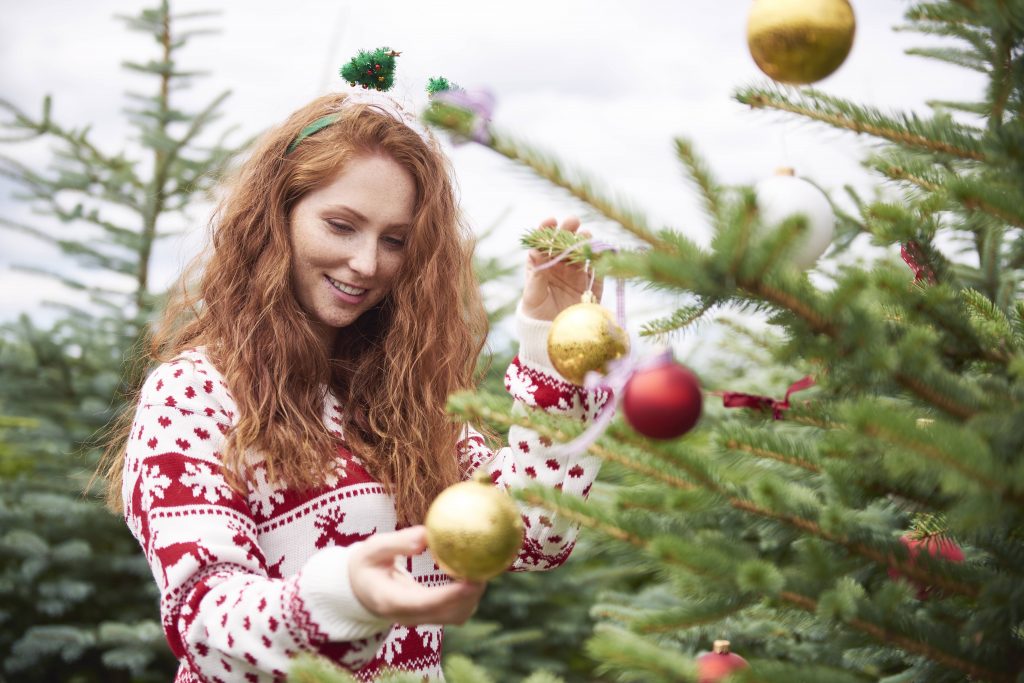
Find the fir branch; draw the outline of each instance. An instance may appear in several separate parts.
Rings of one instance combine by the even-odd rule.
[[[718,622],[755,604],[755,600],[748,596],[726,595],[718,602],[705,598],[699,603],[688,605],[652,615],[646,615],[632,620],[632,627],[643,633],[664,633],[687,629],[702,625]],[[600,616],[599,612],[594,616]]]
[[[653,683],[664,683],[695,680],[696,667],[692,659],[673,649],[648,640],[628,631],[600,624],[595,630],[595,634],[586,644],[587,651],[590,656],[603,661],[598,671],[617,672],[628,672],[635,675],[639,670],[645,674],[643,680]]]
[[[1013,53],[1015,49],[1020,47],[1018,35],[1015,40],[1004,32],[998,35],[994,57],[991,61],[991,75],[992,83],[989,90],[994,90],[991,114],[989,122],[991,128],[998,128],[1002,126],[1007,104],[1014,90],[1015,68]]]
[[[1013,196],[1008,197],[1007,188],[995,185],[988,179],[977,179],[970,177],[959,177],[948,172],[942,172],[941,177],[930,178],[921,173],[902,165],[884,160],[879,160],[874,163],[874,168],[890,179],[910,183],[931,193],[947,194],[958,201],[969,210],[982,212],[1012,226],[1024,228],[1024,216],[1020,212],[1020,202]]]
[[[745,290],[794,313],[808,324],[813,332],[825,335],[836,340],[840,339],[839,329],[835,324],[793,294],[769,283],[766,279],[738,278],[736,283]],[[897,383],[928,403],[953,416],[966,420],[976,414],[977,410],[954,400],[951,396],[943,394],[933,387],[925,383],[919,377],[896,371],[893,376]]]
[[[610,425],[607,434],[616,441],[626,444],[640,451],[646,451],[663,461],[681,469],[698,484],[718,494],[723,493],[720,484],[716,482],[710,473],[691,462],[684,461],[674,456],[669,445],[662,443],[656,443],[641,436],[632,430],[614,422]],[[692,483],[686,481],[687,485],[678,487],[684,490],[698,488]]]
[[[168,197],[165,193],[169,168],[169,159],[173,154],[168,154],[155,146],[153,164],[153,175],[147,189],[147,204],[143,213],[143,225],[141,229],[138,267],[136,275],[136,290],[135,303],[137,310],[144,310],[148,299],[148,286],[150,259],[157,232],[157,221],[164,208],[164,204]],[[169,14],[164,7],[161,19],[161,27],[157,35],[163,49],[165,63],[170,61],[173,48]],[[165,71],[160,73],[158,108],[159,114],[166,114],[169,104],[171,73]],[[165,134],[167,124],[166,117],[162,115],[158,117],[160,133]]]
[[[217,110],[230,94],[231,90],[226,90],[213,99],[207,106],[193,117],[191,123],[185,133],[178,139],[173,141],[173,145],[163,159],[164,167],[162,175],[166,175],[170,167],[178,158],[182,149],[189,145],[197,135],[201,133],[207,124],[217,116]]]
[[[923,316],[927,324],[952,338],[953,344],[945,344],[941,352],[948,358],[954,360],[967,358],[971,360],[978,359],[1002,365],[1010,359],[982,342],[975,330],[963,323],[963,307],[957,299],[957,291],[949,287],[907,288],[904,271],[878,269],[875,274],[873,286],[891,300],[893,307],[908,314],[912,312]],[[928,260],[933,263],[940,257],[930,244],[922,242],[918,245],[926,252]],[[901,334],[905,334],[914,327],[907,325],[901,328]]]
[[[679,308],[670,316],[647,322],[642,326],[639,334],[643,337],[658,337],[670,334],[678,331],[693,324],[702,318],[717,302],[709,298],[704,300],[699,305]]]
[[[922,381],[920,377],[911,375],[901,372],[895,372],[894,378],[898,384],[933,406],[950,415],[965,421],[974,416],[977,411],[956,401],[950,396],[942,393],[935,388]]]
[[[617,223],[626,231],[656,248],[664,249],[668,246],[648,227],[648,221],[636,208],[615,202],[605,197],[583,173],[578,171],[567,171],[552,157],[528,146],[509,136],[492,131],[489,147],[509,159],[525,166],[550,183],[567,191],[573,196],[590,206],[600,214]]]
[[[925,584],[941,588],[946,591],[972,598],[977,598],[981,591],[978,587],[951,579],[945,576],[930,573],[922,566],[928,561],[922,558],[912,562],[909,557],[902,561],[892,553],[884,553],[864,543],[825,531],[817,522],[801,517],[779,513],[757,505],[751,501],[734,497],[729,499],[730,505],[736,509],[761,517],[778,521],[836,545],[840,546],[857,555],[861,556],[887,568],[895,568],[902,574]],[[895,552],[905,551],[902,547]]]
[[[969,661],[961,659],[941,649],[933,648],[928,644],[888,630],[883,627],[859,618],[852,618],[842,623],[867,634],[879,642],[889,646],[895,645],[908,652],[920,655],[953,669],[967,673],[975,679],[997,683],[1012,683],[1016,680],[1013,676],[996,672]],[[810,597],[791,591],[782,591],[778,597],[786,603],[811,613],[817,613],[819,603]]]
[[[710,168],[703,159],[698,156],[691,142],[683,138],[675,138],[676,155],[686,168],[689,177],[700,192],[704,202],[704,206],[709,216],[717,223],[721,214],[721,189],[713,177]]]
[[[595,254],[591,249],[588,238],[556,228],[548,227],[540,227],[528,231],[521,239],[521,245],[528,249],[535,249],[551,257],[565,254],[563,258],[569,262],[578,265],[584,265],[587,261],[595,262],[601,254]]]
[[[942,187],[936,182],[919,175],[914,174],[903,166],[890,163],[888,163],[883,160],[875,163],[873,167],[881,173],[892,180],[908,182],[929,192],[936,193],[942,191]]]
[[[988,66],[985,60],[974,51],[957,48],[939,47],[930,48],[911,48],[906,50],[905,54],[928,58],[944,62],[982,73],[988,73]]]
[[[769,283],[764,279],[746,277],[737,279],[737,285],[754,295],[790,311],[806,322],[814,333],[826,335],[834,339],[838,339],[839,331],[835,324],[792,293]]]
[[[108,157],[92,144],[87,139],[88,130],[77,131],[63,128],[49,117],[49,106],[45,107],[43,120],[34,120],[23,112],[12,103],[0,98],[0,109],[6,109],[15,115],[15,122],[4,126],[11,128],[23,128],[33,133],[29,139],[46,135],[50,135],[67,143],[70,149],[88,154],[82,160],[90,166],[108,168],[116,168],[124,163],[119,157]],[[144,184],[132,175],[128,180],[133,187],[140,190],[145,188]]]
[[[812,89],[797,90],[780,86],[771,86],[760,89],[751,87],[739,90],[734,96],[740,102],[756,109],[771,109],[792,113],[845,130],[871,135],[897,144],[969,160],[983,162],[987,160],[977,139],[966,133],[967,127],[962,125],[953,126],[947,121],[944,126],[937,121],[922,121],[915,115],[886,116],[877,110],[854,104]]]
[[[864,544],[850,541],[825,532],[818,524],[798,517],[783,515],[761,508],[751,502],[733,498],[729,501],[733,508],[762,517],[780,521],[830,542],[841,546],[888,568],[896,568],[903,575],[953,593],[975,598],[981,593],[978,588],[958,582],[943,576],[929,574],[921,565],[929,563],[925,557],[914,562],[908,557],[900,563],[893,555],[886,555]],[[516,495],[529,504],[544,507],[563,518],[600,532],[610,537],[642,549],[650,549],[650,542],[622,528],[588,514],[547,499],[534,491],[527,490]],[[661,558],[692,571],[702,571],[704,569],[673,555]],[[925,645],[916,641],[907,641],[921,646]],[[905,555],[906,550],[899,546]]]
[[[648,543],[643,539],[619,527],[579,511],[555,504],[534,492],[527,491],[521,493],[517,496],[529,504],[544,507],[559,515],[560,517],[579,524],[587,528],[593,529],[617,540],[628,543],[639,548],[646,548]]]
[[[950,434],[942,444],[952,446],[949,450],[942,448],[936,440],[924,438],[924,434],[918,429],[903,429],[880,419],[877,414],[873,420],[863,420],[860,429],[869,436],[883,440],[909,450],[929,460],[940,464],[957,472],[964,477],[981,485],[987,489],[1008,500],[1024,505],[1024,497],[1009,488],[1010,484],[993,473],[983,473],[974,466],[979,460],[992,461],[986,452],[985,458],[975,449],[970,451],[969,462],[958,458],[950,452],[956,447],[964,445],[968,440],[949,442]],[[984,447],[983,441],[978,447]]]
[[[934,109],[940,109],[957,111],[974,115],[981,117],[987,115],[989,111],[988,105],[984,103],[946,100],[927,100],[925,104]]]
[[[980,591],[977,587],[959,582],[946,577],[931,574],[920,563],[914,564],[907,562],[901,563],[890,554],[884,553],[868,545],[840,536],[826,532],[817,522],[798,516],[779,513],[757,505],[750,500],[734,495],[721,483],[706,473],[687,468],[687,473],[710,491],[723,497],[731,507],[749,514],[783,523],[837,545],[887,568],[897,567],[904,575],[930,585],[940,587],[949,592],[976,598]],[[621,437],[616,433],[616,437],[626,441],[639,448],[644,448],[645,441],[637,437]],[[665,447],[646,442],[646,450],[656,454]],[[695,488],[693,484],[682,482],[686,484],[685,488]],[[535,429],[536,425],[523,425]]]
[[[729,449],[772,460],[803,469],[813,473],[820,473],[821,469],[815,464],[808,461],[786,453],[757,446],[752,443],[741,441],[735,438],[722,440],[722,446]],[[763,439],[772,435],[763,433],[749,436]]]
[[[989,298],[973,289],[965,289],[960,292],[969,323],[977,336],[982,347],[988,349],[990,357],[998,360],[1004,365],[1009,365],[1013,352],[1019,351],[1019,345],[1013,334],[1012,324],[1004,312]]]
[[[1001,200],[1005,201],[1005,188],[994,188],[990,185],[979,184],[975,187],[964,185],[953,188],[962,204],[969,209],[983,212],[997,219],[1015,227],[1024,228],[1024,215],[1019,214],[1020,204],[1016,203],[1009,205],[999,206],[995,203]],[[990,198],[982,195],[994,190],[1004,194]]]
[[[567,443],[577,436],[539,423],[530,419],[529,415],[515,415],[508,411],[495,410],[487,406],[471,403],[469,396],[456,394],[449,401],[449,409],[461,416],[499,426],[504,429],[514,426],[527,427],[543,437],[559,443]],[[613,450],[594,443],[586,451],[606,461],[616,463],[634,472],[681,490],[692,490],[697,487],[691,482],[662,470],[640,463]]]

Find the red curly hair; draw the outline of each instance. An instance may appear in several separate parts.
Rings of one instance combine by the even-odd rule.
[[[456,447],[462,430],[444,411],[448,394],[472,387],[476,360],[486,339],[487,320],[472,267],[473,236],[460,217],[450,165],[436,143],[430,144],[394,117],[365,104],[345,106],[342,118],[285,152],[302,129],[317,118],[340,111],[345,97],[334,93],[314,100],[264,137],[240,169],[211,222],[211,251],[185,271],[153,333],[148,360],[164,363],[189,348],[202,346],[224,377],[240,412],[222,453],[225,475],[236,490],[246,492],[245,452],[251,448],[263,454],[269,481],[301,489],[316,488],[334,469],[338,443],[322,421],[323,387],[330,386],[342,404],[344,443],[394,495],[400,524],[420,523],[435,495],[460,478]],[[339,332],[333,353],[326,358],[308,313],[300,307],[291,285],[290,211],[301,198],[338,175],[352,159],[368,155],[386,155],[410,173],[417,187],[413,223],[405,247],[404,266],[386,299]],[[120,513],[124,450],[132,416],[127,413],[115,429],[100,469],[107,478],[107,505]],[[190,273],[202,269],[197,288],[190,288]]]

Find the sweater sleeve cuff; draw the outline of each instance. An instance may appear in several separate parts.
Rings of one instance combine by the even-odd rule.
[[[547,351],[547,340],[551,325],[551,321],[538,320],[527,316],[523,313],[521,300],[516,309],[516,329],[520,344],[518,353],[520,360],[537,369],[556,376],[560,377],[552,364]]]
[[[327,636],[329,641],[348,641],[362,639],[389,630],[393,623],[376,615],[365,608],[352,591],[348,570],[350,552],[354,546],[344,547],[329,547],[321,550],[308,560],[301,572],[299,590],[311,618]]]

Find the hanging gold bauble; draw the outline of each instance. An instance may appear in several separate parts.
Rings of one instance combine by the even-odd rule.
[[[483,472],[480,478],[455,484],[442,491],[430,506],[425,520],[428,547],[439,566],[453,578],[477,581],[485,581],[505,571],[516,558],[522,546],[524,529],[519,510],[511,498],[502,490],[494,486]]]
[[[747,35],[749,49],[756,64],[763,72],[776,81],[792,84],[808,84],[821,80],[835,71],[845,60],[852,46],[855,30],[854,13],[848,0],[753,0],[748,20]]]
[[[628,354],[629,342],[626,332],[617,324],[608,310],[593,302],[593,297],[584,296],[584,302],[567,307],[554,319],[548,335],[547,348],[549,356],[556,370],[567,380],[581,386],[588,371],[605,373],[609,362]]]

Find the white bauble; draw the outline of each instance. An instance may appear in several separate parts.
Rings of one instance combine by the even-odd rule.
[[[835,217],[832,207],[824,193],[811,183],[794,175],[791,169],[782,169],[776,175],[761,181],[754,187],[762,223],[769,228],[780,224],[790,217],[802,215],[808,221],[807,229],[797,240],[788,253],[788,259],[793,265],[802,270],[812,268],[834,239]]]

